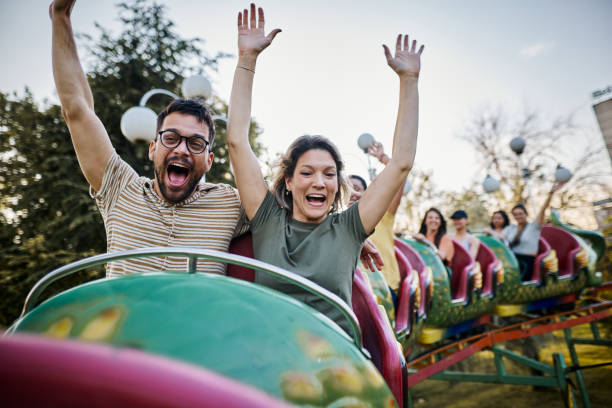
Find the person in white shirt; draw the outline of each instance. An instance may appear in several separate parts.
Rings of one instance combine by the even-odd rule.
[[[510,247],[516,256],[520,267],[522,280],[529,280],[532,274],[534,262],[538,252],[539,241],[542,225],[544,224],[546,211],[550,204],[553,194],[562,187],[563,183],[555,183],[551,189],[534,222],[527,222],[528,213],[524,205],[519,203],[513,207],[512,214],[517,223],[509,225],[502,231],[503,236],[507,239]]]

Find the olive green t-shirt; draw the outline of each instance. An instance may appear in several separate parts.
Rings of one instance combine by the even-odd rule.
[[[253,236],[253,246],[255,258],[303,276],[335,294],[351,306],[352,284],[354,273],[363,242],[367,237],[360,219],[357,205],[351,206],[348,210],[330,215],[320,224],[307,223],[294,220],[288,212],[280,206],[269,191],[251,222],[251,229]],[[289,295],[319,311],[334,321],[348,333],[351,333],[349,324],[339,311],[322,299],[292,284],[280,280],[264,273],[256,272],[255,282]]]

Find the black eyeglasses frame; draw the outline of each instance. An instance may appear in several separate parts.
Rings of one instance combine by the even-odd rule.
[[[173,129],[166,129],[158,132],[159,140],[163,146],[169,149],[173,149],[178,147],[182,142],[185,138],[185,143],[188,150],[193,154],[200,154],[205,153],[206,149],[210,147],[210,142],[203,137],[198,135],[188,136],[183,136],[177,131]],[[179,137],[178,143],[174,146],[168,146],[164,141],[163,134],[168,132],[172,132]],[[199,139],[203,141],[205,145],[204,149],[202,151],[198,152],[193,151],[188,142],[193,139]]]

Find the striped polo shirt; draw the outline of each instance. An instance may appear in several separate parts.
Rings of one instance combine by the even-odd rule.
[[[248,228],[237,190],[226,184],[200,183],[189,197],[181,203],[172,204],[159,197],[153,187],[153,180],[141,176],[114,152],[105,170],[100,191],[96,192],[90,189],[91,195],[96,201],[104,221],[107,238],[107,252],[112,252],[153,246],[186,247],[227,251],[231,239],[243,232]],[[185,271],[188,263],[187,258],[167,257],[153,257],[118,261],[107,264],[106,271],[108,277],[151,271]],[[198,264],[198,272],[225,273],[225,263],[199,259]]]

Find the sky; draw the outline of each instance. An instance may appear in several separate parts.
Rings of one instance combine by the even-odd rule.
[[[591,92],[612,85],[612,0],[517,0],[411,1],[311,0],[307,2],[267,0],[257,4],[265,9],[267,31],[277,27],[283,30],[259,58],[254,87],[253,116],[264,130],[261,140],[271,155],[284,151],[295,138],[303,134],[323,134],[339,146],[349,172],[367,176],[368,161],[355,142],[361,133],[370,132],[390,153],[398,101],[398,82],[396,74],[387,66],[381,44],[393,45],[397,33],[407,33],[425,45],[419,86],[420,98],[419,138],[415,166],[433,171],[435,185],[446,190],[459,190],[484,177],[470,146],[457,137],[475,114],[489,107],[500,107],[514,116],[530,108],[549,118],[573,114],[576,123],[593,132],[600,132],[592,108]],[[51,71],[51,27],[48,15],[49,0],[24,0],[17,2],[0,1],[0,48],[3,58],[0,68],[0,91],[22,94],[26,85],[31,89],[36,99],[57,103]],[[236,54],[236,14],[249,2],[232,0],[220,1],[165,0],[169,16],[181,36],[205,38],[204,48],[211,56],[220,51]],[[118,34],[116,1],[78,1],[73,12],[74,32],[95,34],[94,21]],[[228,101],[236,59],[228,59],[221,63],[218,72],[208,72],[215,94]]]

